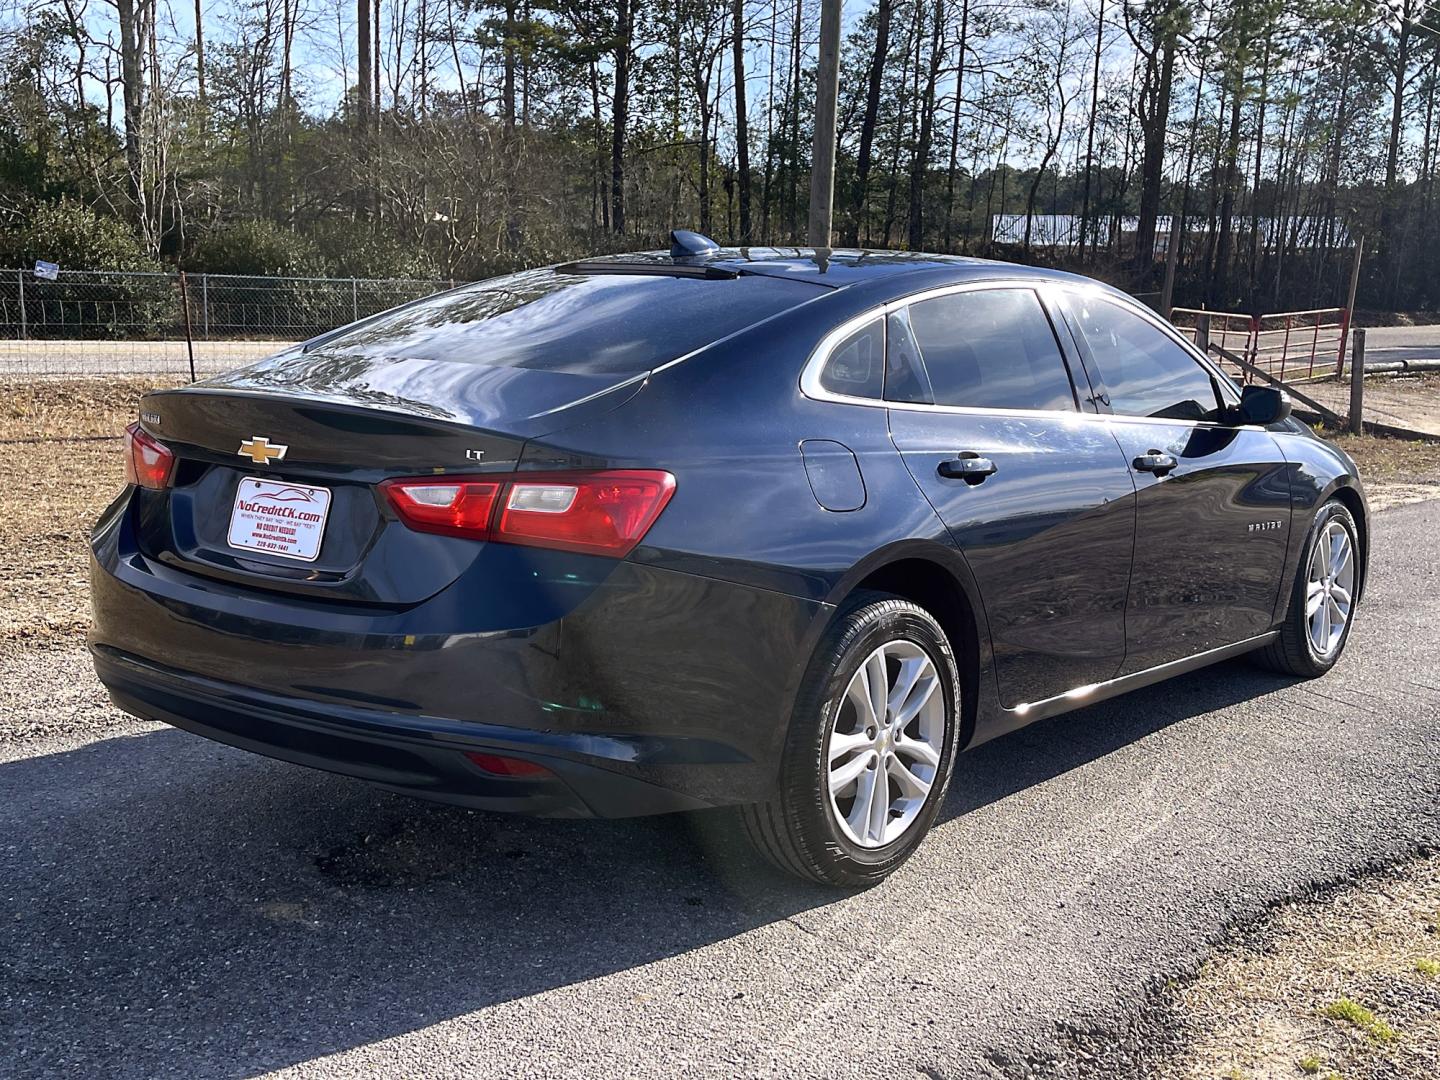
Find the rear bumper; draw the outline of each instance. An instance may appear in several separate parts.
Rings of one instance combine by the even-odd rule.
[[[362,779],[397,792],[478,809],[555,817],[624,817],[704,808],[712,804],[619,772],[612,767],[645,753],[635,738],[539,732],[297,701],[178,671],[102,646],[91,646],[96,671],[115,703],[127,712],[273,758]],[[468,751],[519,757],[544,766],[552,775],[535,778],[502,777],[486,773],[465,756]]]
[[[121,709],[273,757],[357,777],[412,794],[476,807],[560,816],[628,816],[765,800],[773,792],[791,703],[825,608],[818,602],[626,560],[597,567],[556,562],[552,553],[512,549],[506,575],[473,567],[431,600],[403,609],[319,602],[202,577],[138,551],[123,496],[102,519],[92,540],[90,645],[97,672]],[[493,776],[466,759],[467,750],[531,759],[552,771],[553,781]],[[547,608],[558,611],[529,626],[523,614]],[[537,591],[552,597],[547,606],[532,601]]]

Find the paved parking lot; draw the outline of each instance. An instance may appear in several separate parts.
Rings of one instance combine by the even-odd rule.
[[[538,822],[431,807],[321,774],[257,758],[155,725],[128,724],[102,703],[78,648],[22,649],[0,656],[4,705],[49,718],[0,751],[0,1073],[18,1076],[364,1076],[747,1075],[913,1077],[1115,1076],[1127,1049],[1163,1038],[1141,1007],[1165,980],[1190,970],[1227,925],[1259,916],[1269,904],[1440,840],[1440,501],[1388,510],[1376,518],[1372,583],[1346,658],[1324,681],[1299,685],[1234,662],[1033,727],[963,757],[944,819],[914,862],[876,890],[844,896],[781,879],[716,837],[705,817],[609,822]]]

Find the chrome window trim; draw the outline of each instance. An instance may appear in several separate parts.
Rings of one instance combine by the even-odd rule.
[[[827,333],[814,348],[800,375],[799,388],[805,397],[817,401],[912,412],[958,415],[1002,416],[1043,419],[1072,419],[1154,425],[1163,424],[1192,428],[1223,428],[1229,430],[1267,430],[1259,425],[1229,425],[1214,421],[1198,421],[1072,410],[1044,410],[943,405],[889,401],[882,398],[868,398],[829,391],[820,384],[820,374],[835,347],[865,324],[922,301],[968,291],[1004,288],[1027,288],[1045,300],[1054,301],[1056,292],[1089,293],[1124,310],[1130,310],[1165,333],[1208,372],[1214,370],[1225,384],[1234,388],[1229,376],[1215,368],[1185,339],[1146,308],[1125,297],[1113,296],[1099,287],[1076,283],[1007,278],[958,283],[926,290],[876,306],[848,319]],[[889,333],[882,321],[882,339]]]

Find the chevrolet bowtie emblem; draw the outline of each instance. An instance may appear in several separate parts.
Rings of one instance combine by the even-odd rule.
[[[288,449],[288,445],[271,444],[267,437],[255,436],[242,442],[237,452],[238,456],[244,456],[248,457],[257,464],[267,464],[272,460],[278,460],[283,459]]]

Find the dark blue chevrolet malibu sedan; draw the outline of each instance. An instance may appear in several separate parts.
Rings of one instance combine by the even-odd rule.
[[[1368,515],[1354,464],[1295,420],[1278,390],[1238,386],[1164,322],[1122,294],[1082,278],[1001,263],[915,254],[724,249],[680,233],[671,251],[580,262],[483,281],[361,321],[233,373],[144,397],[128,436],[128,484],[93,533],[94,665],[120,708],[237,746],[461,806],[559,816],[622,816],[727,806],[762,851],[787,870],[836,885],[873,884],[911,855],[937,816],[958,752],[1030,722],[1245,652],[1297,677],[1322,675],[1341,655],[1364,584]]]

